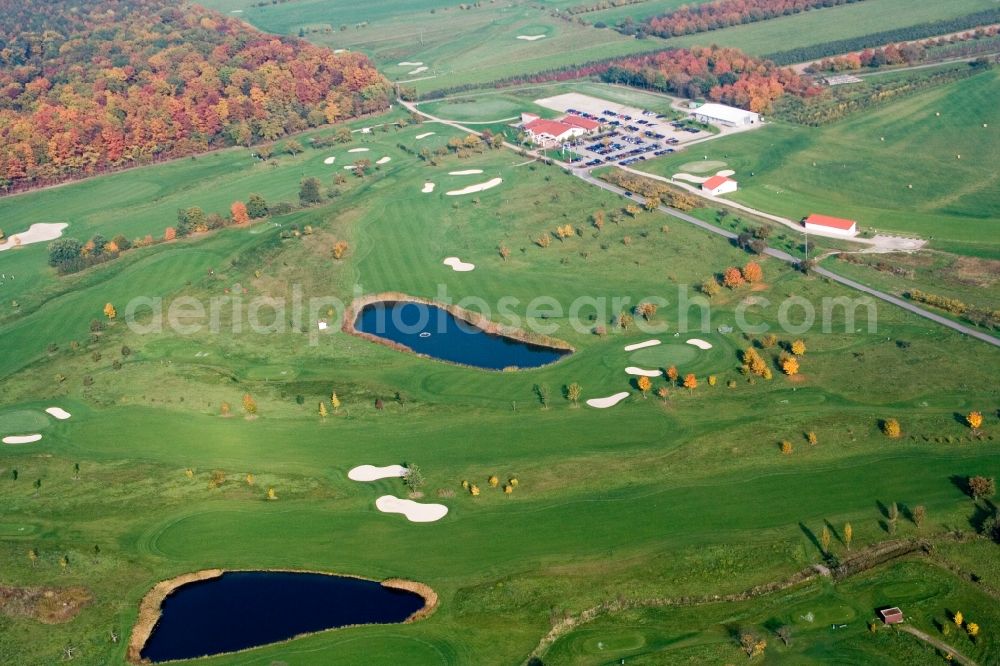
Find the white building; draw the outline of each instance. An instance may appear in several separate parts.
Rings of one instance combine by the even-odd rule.
[[[725,176],[718,175],[710,178],[703,182],[700,189],[707,194],[714,196],[731,193],[737,191],[738,187],[738,182]]]
[[[812,214],[803,220],[806,231],[828,236],[831,235],[848,237],[852,237],[858,234],[857,221],[816,214]]]
[[[698,122],[717,124],[730,127],[736,127],[756,124],[760,124],[760,117],[757,113],[725,105],[714,103],[706,103],[691,112]]]

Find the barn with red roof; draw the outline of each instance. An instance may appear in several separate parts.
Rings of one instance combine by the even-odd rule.
[[[726,176],[720,175],[716,175],[705,180],[701,185],[701,190],[707,194],[714,196],[734,192],[738,189],[738,182]]]
[[[858,234],[858,230],[857,221],[813,213],[803,220],[804,227],[808,231],[820,233],[826,235],[854,236]]]

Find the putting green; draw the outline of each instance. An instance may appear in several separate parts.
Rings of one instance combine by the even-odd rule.
[[[630,357],[630,362],[638,366],[651,369],[664,368],[674,365],[679,367],[686,364],[690,364],[696,360],[699,350],[692,346],[684,344],[668,344],[634,351]]]
[[[613,629],[594,630],[595,635],[587,637],[582,643],[583,652],[590,654],[605,654],[642,648],[646,643],[645,637],[640,632],[626,629],[617,631]]]
[[[27,523],[0,523],[0,536],[5,538],[29,536],[35,534],[38,530],[38,525]]]
[[[0,414],[0,435],[23,434],[35,433],[49,426],[51,421],[49,417],[41,410],[17,410]]]
[[[703,160],[683,163],[677,171],[689,173],[713,173],[727,167],[727,163],[722,161],[712,160]]]

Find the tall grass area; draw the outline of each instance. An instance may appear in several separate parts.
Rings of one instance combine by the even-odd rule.
[[[710,276],[751,257],[721,240],[656,212],[612,222],[625,200],[505,150],[441,157],[434,166],[412,153],[444,146],[455,131],[428,124],[366,136],[364,157],[393,159],[361,180],[351,175],[333,199],[265,222],[165,245],[90,270],[85,288],[71,289],[0,326],[0,437],[36,426],[45,437],[35,445],[0,446],[0,556],[3,585],[85,586],[94,599],[73,621],[52,625],[0,613],[0,661],[29,665],[58,662],[69,644],[81,663],[120,663],[140,597],[158,580],[204,567],[291,568],[420,580],[438,591],[441,606],[429,619],[405,625],[354,627],[194,663],[397,664],[520,663],[559,618],[608,600],[730,593],[785,576],[824,559],[812,537],[825,524],[854,523],[854,549],[889,538],[880,504],[926,505],[928,520],[920,529],[901,518],[896,536],[937,538],[954,529],[972,532],[977,509],[952,477],[1000,473],[996,444],[1000,423],[990,409],[998,364],[986,346],[890,306],[878,306],[878,329],[872,333],[834,313],[832,332],[808,331],[800,376],[751,381],[739,373],[739,353],[760,336],[718,332],[751,297],[766,297],[746,313],[752,323],[776,324],[777,304],[790,293],[812,301],[853,294],[765,258],[759,285],[714,296],[708,326],[684,332],[672,305],[659,308],[663,345],[629,354],[622,347],[653,335],[611,327],[607,310],[576,331],[565,314],[535,312],[532,318],[578,350],[564,360],[536,370],[494,373],[435,362],[339,333],[335,324],[310,345],[311,319],[270,334],[232,331],[224,310],[221,331],[132,333],[120,320],[92,339],[89,324],[110,300],[121,310],[132,296],[289,296],[299,284],[305,297],[393,291],[428,297],[517,298],[511,310],[524,320],[531,298],[549,296],[566,307],[578,297],[678,298]],[[293,198],[300,177],[317,176],[327,192],[359,143],[279,158],[276,167],[250,165],[236,152],[130,172],[24,196],[19,210],[79,211],[81,229],[159,228],[182,203],[215,209],[256,189],[274,198]],[[857,663],[891,663],[899,644],[866,634],[859,620],[884,596],[907,601],[925,627],[959,599],[986,627],[996,625],[992,611],[969,582],[889,569],[892,594],[873,594],[862,577],[850,586],[801,590],[801,600],[842,598],[855,615],[849,631]],[[377,496],[407,492],[398,478],[358,484],[345,476],[355,464],[418,464],[427,480],[423,500],[447,504],[450,513],[440,522],[416,525],[374,509]],[[685,610],[677,626],[711,637],[690,655],[737,662],[739,646],[723,640],[731,616],[765,624],[776,601]],[[698,374],[698,389],[670,386],[664,399],[638,392],[625,366],[668,367]],[[607,618],[621,638],[609,655],[632,657],[622,625],[638,622],[653,643],[670,643],[669,612]],[[563,388],[579,382],[585,400],[627,390],[629,399],[607,411],[572,405]],[[572,635],[553,649],[553,663],[594,663],[598,655]],[[13,256],[41,285],[59,285],[39,247]],[[789,658],[832,650],[826,633],[802,631]],[[503,184],[475,195],[447,196],[448,191],[499,175]],[[981,440],[954,417],[974,409],[987,413]],[[42,427],[30,414],[55,404],[73,417]],[[904,436],[892,441],[879,432],[880,418],[899,418]],[[534,241],[568,223],[575,235],[542,247]],[[491,474],[520,480],[510,496],[486,483]],[[129,219],[130,192],[143,188],[148,208]],[[243,394],[255,396],[260,414],[248,420],[239,411]],[[342,406],[322,419],[317,406],[335,390]],[[453,254],[477,267],[459,274],[440,262]],[[975,655],[995,653],[996,641],[987,630]],[[94,192],[119,192],[102,215]],[[588,221],[596,209],[609,219],[601,232]],[[714,345],[704,352],[684,342],[695,335]],[[463,479],[484,488],[477,499],[462,489]],[[350,247],[339,261],[330,250],[341,239]],[[464,169],[483,169],[481,175],[449,176]],[[778,349],[760,351],[773,367]],[[781,454],[780,441],[793,442],[792,454]]]

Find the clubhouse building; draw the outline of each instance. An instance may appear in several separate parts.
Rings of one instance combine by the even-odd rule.
[[[737,191],[738,187],[737,181],[722,175],[716,175],[704,181],[701,185],[701,190],[705,193],[712,196],[717,196]]]
[[[521,127],[531,142],[544,147],[553,147],[571,139],[593,133],[600,128],[600,122],[572,114],[569,114],[558,120],[543,119],[534,114],[523,113],[521,117],[522,123]]]
[[[741,127],[760,123],[760,116],[756,113],[735,107],[714,103],[706,103],[690,112],[697,121],[708,124],[714,124],[729,127]]]

